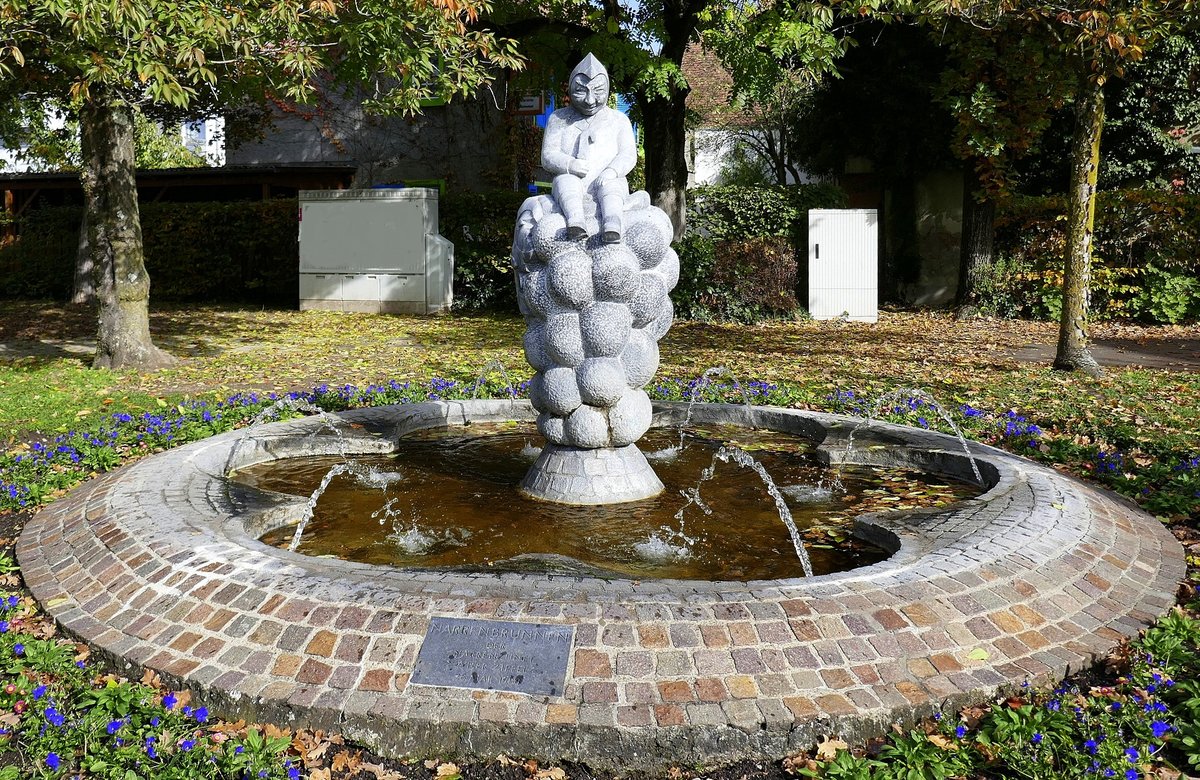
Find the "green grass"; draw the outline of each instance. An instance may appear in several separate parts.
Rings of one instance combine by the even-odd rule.
[[[121,389],[122,375],[109,371],[87,369],[74,359],[34,360],[26,359],[0,364],[0,444],[11,444],[16,438],[29,433],[57,434],[85,425],[111,408],[133,413],[154,408],[157,404],[154,397],[144,392]]]

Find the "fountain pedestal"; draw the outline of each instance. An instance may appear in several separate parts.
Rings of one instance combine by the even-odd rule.
[[[662,492],[664,487],[641,451],[633,444],[617,448],[603,448],[587,449],[548,443],[520,484],[520,492],[532,498],[559,503],[582,505],[596,505],[636,501],[652,497]]]

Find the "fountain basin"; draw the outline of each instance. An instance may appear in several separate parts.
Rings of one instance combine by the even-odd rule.
[[[859,738],[940,709],[981,700],[1028,680],[1049,680],[1089,665],[1168,609],[1184,570],[1182,549],[1159,523],[1118,497],[997,449],[970,445],[989,488],[983,495],[940,510],[861,517],[861,530],[896,552],[887,560],[860,569],[810,578],[734,582],[610,580],[598,577],[406,571],[300,555],[261,544],[246,518],[269,519],[292,504],[224,479],[224,468],[301,455],[392,451],[399,437],[418,428],[534,416],[526,405],[479,401],[382,407],[344,413],[346,437],[310,436],[322,423],[308,418],[225,434],[138,462],[82,486],[31,519],[17,547],[22,570],[34,595],[63,628],[135,675],[148,666],[226,715],[335,729],[386,754],[522,755],[583,761],[597,768],[654,769],[676,764],[787,755],[830,733]],[[433,620],[473,618],[571,628],[564,687],[555,695],[418,684],[410,679]],[[851,456],[857,461],[909,467],[970,480],[971,468],[956,439],[923,430],[876,424],[858,431]],[[836,463],[858,419],[764,407],[755,411],[759,426],[810,437]],[[741,424],[743,407],[696,405],[692,422]],[[683,405],[659,405],[656,424],[683,421]]]

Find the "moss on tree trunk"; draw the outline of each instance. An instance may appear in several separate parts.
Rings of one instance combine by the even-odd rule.
[[[155,346],[151,341],[148,319],[150,281],[144,263],[140,217],[137,199],[133,117],[130,105],[94,89],[93,96],[80,110],[81,142],[83,161],[81,175],[98,310],[97,348],[93,367],[153,370],[174,363],[175,359]]]
[[[1088,350],[1088,317],[1095,208],[1101,136],[1104,118],[1103,86],[1091,78],[1090,73],[1085,75],[1077,101],[1075,126],[1070,148],[1071,178],[1068,206],[1068,228],[1064,273],[1060,331],[1054,367],[1061,370],[1080,370],[1091,375],[1098,375],[1103,372]]]
[[[970,159],[964,168],[960,254],[960,270],[955,302],[957,317],[969,317],[978,314],[984,286],[991,275],[994,262],[994,242],[996,203],[989,193],[978,191],[979,181],[974,162]]]

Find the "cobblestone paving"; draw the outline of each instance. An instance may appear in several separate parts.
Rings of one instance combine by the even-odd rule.
[[[753,582],[633,581],[538,575],[480,575],[400,571],[297,555],[257,543],[256,533],[294,512],[295,500],[268,497],[218,478],[227,468],[299,453],[387,451],[403,431],[450,421],[511,418],[510,404],[484,401],[360,410],[342,415],[355,425],[345,437],[307,435],[321,426],[312,418],[214,437],[144,461],[90,482],[35,516],[18,544],[21,568],[34,595],[64,628],[133,673],[148,666],[228,715],[333,729],[390,754],[533,755],[630,768],[746,756],[779,757],[825,734],[859,737],[940,708],[979,700],[1027,680],[1048,681],[1089,665],[1170,607],[1184,570],[1182,551],[1161,524],[1114,497],[1030,462],[978,445],[971,445],[992,487],[984,496],[940,510],[873,518],[874,534],[899,549],[890,559],[867,568],[817,578]],[[563,697],[410,685],[410,674],[432,615],[574,625],[575,639]],[[953,475],[970,473],[956,439],[882,424],[857,435],[853,460],[912,464]],[[811,413],[760,409],[760,425],[823,438],[832,458],[840,458],[853,420]],[[693,422],[740,422],[741,408],[700,405]],[[659,409],[660,422],[682,417],[682,409]]]

